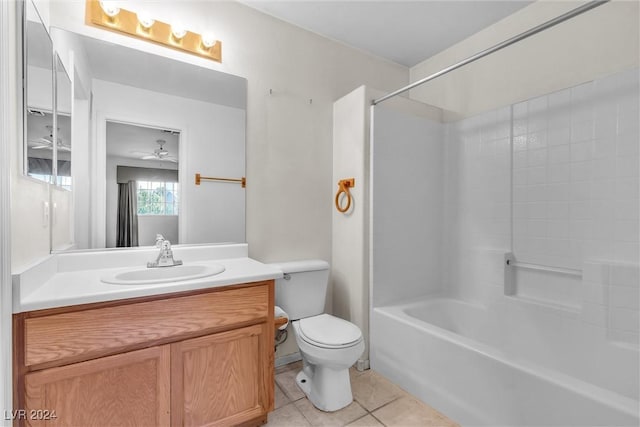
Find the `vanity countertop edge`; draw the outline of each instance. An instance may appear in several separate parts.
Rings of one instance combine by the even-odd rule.
[[[231,244],[227,245],[206,245],[175,247],[174,252],[176,259],[182,258],[185,264],[221,264],[226,268],[222,273],[205,278],[154,284],[127,285],[102,283],[101,278],[116,271],[145,267],[144,260],[148,260],[157,252],[156,248],[113,251],[98,251],[58,254],[53,254],[41,262],[13,276],[14,299],[13,304],[14,314],[23,312],[92,303],[111,301],[213,288],[282,278],[283,274],[279,269],[248,257],[248,248],[246,244]]]

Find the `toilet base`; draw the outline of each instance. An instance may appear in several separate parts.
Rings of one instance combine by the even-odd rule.
[[[318,366],[313,366],[313,370],[306,370],[313,373],[311,377],[304,370],[299,372],[296,378],[296,382],[300,388],[315,407],[326,412],[331,412],[339,410],[351,404],[353,400],[348,369],[336,370],[329,368],[325,368]]]

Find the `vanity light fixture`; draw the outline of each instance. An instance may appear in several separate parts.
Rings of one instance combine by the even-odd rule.
[[[140,25],[143,29],[148,31],[153,25],[156,21],[147,14],[148,13],[142,12],[138,12],[137,14],[137,18]]]
[[[174,23],[171,27],[172,36],[178,41],[184,38],[187,33],[187,31],[182,24],[182,23],[177,22],[179,23]]]
[[[215,36],[213,34],[209,33],[204,33],[201,37],[201,41],[202,45],[205,49],[209,49],[213,47],[216,44],[217,40]]]
[[[118,7],[118,2],[105,0],[86,0],[86,9],[85,24],[112,31],[155,43],[160,45],[216,61],[222,62],[221,57],[222,43],[209,32],[202,35],[189,31],[182,25],[178,23],[170,24],[152,19],[147,13],[131,11]]]
[[[102,10],[108,17],[112,19],[114,18],[119,14],[120,10],[115,1],[105,0],[100,0],[99,3]]]

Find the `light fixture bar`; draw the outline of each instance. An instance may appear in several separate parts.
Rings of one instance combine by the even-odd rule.
[[[115,16],[106,15],[98,0],[86,0],[86,7],[85,24],[123,34],[143,40],[219,62],[222,62],[222,43],[218,39],[211,47],[206,46],[211,44],[210,40],[204,41],[201,35],[189,31],[182,37],[178,39],[172,33],[171,25],[157,20],[147,27],[141,24],[136,13],[121,8]]]

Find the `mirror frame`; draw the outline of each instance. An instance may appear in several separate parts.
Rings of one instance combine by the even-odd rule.
[[[53,72],[55,81],[54,88],[54,129],[53,136],[55,142],[53,152],[53,182],[50,186],[49,195],[49,203],[50,213],[49,217],[50,243],[50,252],[65,250],[75,247],[74,229],[72,212],[73,210],[73,180],[70,189],[58,184],[59,156],[58,150],[59,116],[67,115],[60,106],[60,102],[61,89],[59,83],[60,78],[66,78],[65,86],[68,81],[68,88],[69,110],[68,115],[71,122],[73,119],[73,82],[61,59],[59,53],[54,49],[54,67]],[[67,193],[63,196],[68,198],[68,216],[61,216],[59,212],[62,206],[58,206],[57,193]],[[56,240],[57,234],[57,230],[63,230],[65,238],[68,236],[69,240],[61,244]],[[72,128],[72,124],[69,128],[69,133],[68,137],[71,145],[73,148]],[[70,161],[74,152],[70,151]],[[66,227],[69,233],[64,233]],[[63,222],[68,223],[63,226]]]
[[[60,89],[58,83],[58,76],[61,71],[64,75],[69,83],[69,109],[68,116],[73,124],[73,81],[69,73],[66,68],[54,46],[54,51],[53,60],[54,64],[53,69],[54,80],[53,95],[54,112],[53,117],[53,137],[55,142],[53,152],[53,186],[64,191],[72,191],[73,186],[73,182],[70,190],[61,185],[58,185],[58,148],[57,141],[59,128],[58,123],[58,117],[61,115],[67,115],[62,113],[59,107]],[[73,149],[73,127],[71,124],[68,137],[72,148],[70,161],[72,161]]]

